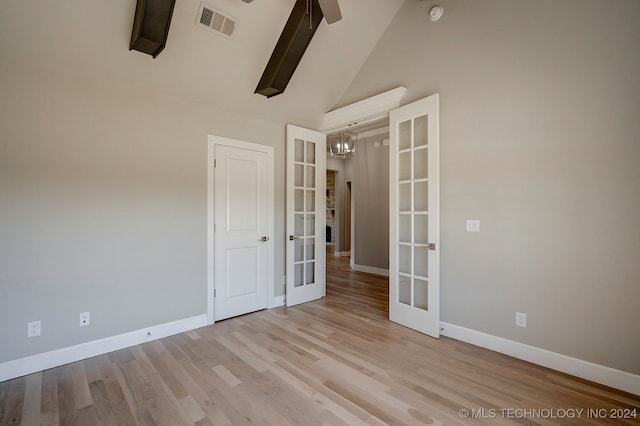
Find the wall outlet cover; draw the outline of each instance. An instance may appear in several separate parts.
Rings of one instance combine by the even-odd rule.
[[[27,327],[27,336],[28,338],[40,336],[41,334],[41,321],[37,320],[39,321],[28,322]]]
[[[88,312],[84,312],[79,314],[79,324],[81,327],[84,326],[88,326],[90,323],[90,313]]]
[[[466,231],[469,232],[480,232],[480,220],[474,219],[469,219],[467,220],[466,221]]]

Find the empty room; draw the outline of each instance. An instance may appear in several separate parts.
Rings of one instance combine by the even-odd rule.
[[[640,0],[211,0],[45,1],[1,0],[0,5],[0,424],[331,425],[377,424],[640,424]]]

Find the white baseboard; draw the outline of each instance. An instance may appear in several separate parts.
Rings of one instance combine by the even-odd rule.
[[[283,295],[281,296],[274,296],[272,300],[272,304],[270,308],[270,309],[273,308],[277,307],[282,306],[285,304],[285,296]]]
[[[389,270],[380,268],[362,265],[354,264],[350,266],[355,270],[361,272],[369,273],[377,275],[385,276],[389,277]]]
[[[334,257],[346,257],[350,256],[351,252],[349,251],[340,252],[338,251],[334,251]]]
[[[600,365],[561,354],[481,332],[447,323],[441,322],[441,334],[448,337],[488,349],[582,378],[631,393],[640,396],[640,376],[627,372]]]
[[[139,344],[202,327],[207,325],[207,314],[202,314],[197,316],[162,324],[76,345],[6,362],[0,364],[0,382],[55,367],[85,359]]]

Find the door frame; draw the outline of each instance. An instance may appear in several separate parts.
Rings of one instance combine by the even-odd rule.
[[[215,220],[215,172],[214,168],[215,152],[216,145],[221,145],[260,152],[267,154],[268,188],[268,226],[270,238],[268,243],[268,309],[272,308],[277,305],[274,301],[274,268],[275,222],[275,178],[274,147],[210,134],[208,138],[207,175],[207,290],[206,294],[207,300],[207,324],[214,324],[214,318],[215,260],[215,234],[214,230]]]

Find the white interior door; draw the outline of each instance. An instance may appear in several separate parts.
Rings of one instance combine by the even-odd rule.
[[[439,337],[439,132],[439,96],[436,94],[391,111],[390,118],[390,284],[389,316],[390,320],[435,337]]]
[[[215,277],[215,321],[266,308],[268,307],[269,265],[269,248],[270,244],[269,221],[269,173],[267,153],[230,146],[215,145],[215,223],[214,227]]]
[[[325,193],[326,181],[326,138],[322,133],[288,124],[286,128],[287,132],[287,177],[286,218],[287,238],[286,261],[286,305],[291,306],[324,297],[326,292],[325,273],[325,255],[326,197]]]

